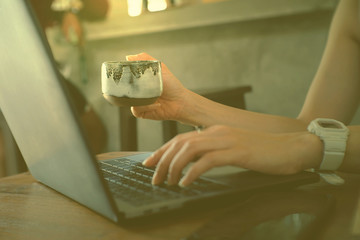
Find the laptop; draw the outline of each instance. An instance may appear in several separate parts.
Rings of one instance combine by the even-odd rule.
[[[320,179],[315,173],[305,172],[289,176],[277,176],[262,174],[250,171],[243,171],[235,172],[224,175],[203,176],[188,188],[170,187],[165,184],[158,186],[152,186],[150,182],[154,169],[142,167],[141,163],[150,153],[139,153],[123,158],[98,161],[92,153],[83,132],[83,128],[69,98],[63,81],[59,74],[49,47],[33,13],[26,0],[14,0],[10,1],[0,1],[0,22],[1,28],[0,49],[0,107],[12,132],[31,174],[38,181],[115,222],[122,222],[185,207],[194,202],[199,202],[224,196],[228,198],[230,194],[242,195],[252,191],[259,191],[276,186],[294,186],[315,182]]]

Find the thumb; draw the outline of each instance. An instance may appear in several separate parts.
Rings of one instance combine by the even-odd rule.
[[[141,53],[134,55],[130,55],[126,56],[126,60],[131,61],[147,60],[156,60],[156,59],[146,53]]]

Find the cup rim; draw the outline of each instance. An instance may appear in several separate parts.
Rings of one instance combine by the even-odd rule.
[[[152,63],[158,63],[160,64],[161,62],[157,60],[139,60],[137,61],[106,61],[102,63],[105,64],[118,64],[126,66],[127,65],[138,65]]]

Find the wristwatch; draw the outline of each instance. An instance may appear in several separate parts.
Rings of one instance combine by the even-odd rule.
[[[349,135],[349,129],[341,122],[333,119],[321,118],[317,118],[310,123],[308,127],[308,131],[320,137],[323,142],[324,146],[324,152],[323,159],[320,166],[319,170],[337,170],[342,163],[345,153],[348,135]]]

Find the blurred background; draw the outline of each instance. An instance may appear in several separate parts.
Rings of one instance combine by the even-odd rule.
[[[70,11],[78,18],[81,28],[80,36],[76,27],[68,27],[64,33],[64,19],[44,28],[53,53],[64,76],[86,101],[82,107],[86,113],[90,107],[98,119],[94,125],[89,124],[89,129],[103,128],[95,138],[99,145],[94,152],[125,151],[133,150],[146,151],[154,151],[175,133],[192,130],[186,126],[148,120],[137,120],[129,114],[129,109],[122,109],[111,105],[103,99],[101,91],[100,70],[102,62],[125,60],[125,56],[145,52],[164,62],[187,88],[227,104],[238,103],[240,107],[253,111],[292,117],[296,117],[300,111],[308,89],[320,61],[325,45],[332,16],[338,0],[148,0],[97,0],[91,13],[83,13],[89,6],[87,1],[53,0],[51,6],[51,11],[64,13]],[[7,129],[2,125],[4,148],[1,175],[9,175],[27,169],[22,165],[13,164],[10,146]],[[360,124],[360,112],[354,118],[353,124]]]

